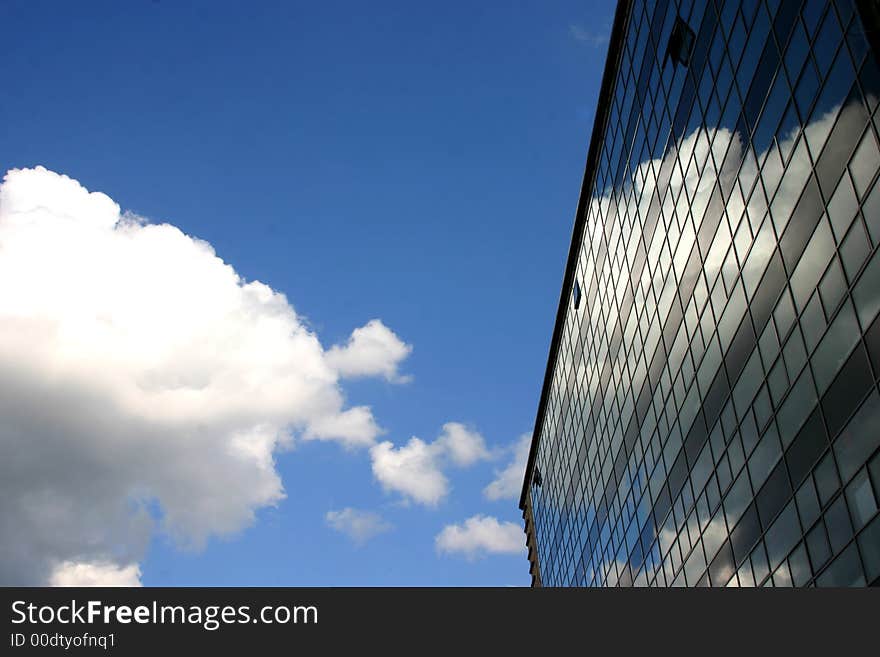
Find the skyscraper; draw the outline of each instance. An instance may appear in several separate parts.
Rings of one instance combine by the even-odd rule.
[[[636,586],[810,586],[877,584],[880,573],[880,317],[880,184],[880,65],[877,1],[845,0],[622,0],[617,7],[521,500],[534,585]]]

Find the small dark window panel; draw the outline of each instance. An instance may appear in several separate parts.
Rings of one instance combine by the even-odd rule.
[[[542,484],[542,477],[539,467],[535,466],[532,480],[534,485],[540,487]]]
[[[679,17],[677,17],[671,33],[665,57],[664,64],[666,59],[672,59],[673,63],[688,66],[695,38],[693,30]]]
[[[582,295],[580,286],[577,280],[574,282],[573,295],[573,305],[575,310],[578,310]]]

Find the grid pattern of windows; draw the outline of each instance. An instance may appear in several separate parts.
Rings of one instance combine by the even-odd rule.
[[[618,64],[584,213],[582,237],[574,264],[575,296],[569,295],[545,389],[546,401],[533,448],[533,468],[541,471],[542,483],[528,487],[529,528],[543,586],[748,586],[867,585],[880,579],[880,252],[880,109],[880,69],[854,0],[634,0],[628,3]],[[695,35],[685,67],[665,57],[674,28],[681,20]]]

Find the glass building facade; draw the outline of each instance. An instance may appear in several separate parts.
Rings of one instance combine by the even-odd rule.
[[[548,586],[860,586],[880,582],[880,251],[880,131],[877,2],[845,0],[633,0],[618,3],[522,496],[533,584]]]

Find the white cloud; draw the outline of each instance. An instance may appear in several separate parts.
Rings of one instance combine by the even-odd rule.
[[[396,449],[390,441],[383,442],[371,448],[372,468],[375,477],[386,490],[398,492],[419,503],[431,506],[436,505],[448,492],[450,483],[440,468],[435,448],[416,437],[412,437],[406,445]]]
[[[82,563],[70,561],[65,561],[55,566],[49,578],[49,586],[76,587],[141,587],[141,572],[138,564],[131,564],[123,566],[106,562]]]
[[[360,545],[374,537],[391,529],[392,525],[386,521],[377,513],[347,507],[337,511],[328,511],[325,516],[325,521],[329,527],[347,536],[356,544]]]
[[[483,438],[479,433],[458,422],[449,422],[443,425],[442,432],[435,444],[437,449],[442,453],[448,454],[449,458],[458,466],[467,467],[481,460],[489,459],[490,455]]]
[[[398,373],[399,364],[411,353],[413,347],[404,342],[378,319],[372,319],[364,326],[354,330],[345,346],[333,346],[327,353],[327,361],[343,378],[353,378],[369,376],[381,376],[392,382],[402,383],[410,381],[410,377],[402,376]]]
[[[297,435],[355,446],[373,444],[380,431],[368,407],[346,408],[338,372],[318,340],[282,294],[259,282],[246,282],[204,242],[188,236],[170,224],[154,224],[125,213],[105,194],[87,192],[77,181],[41,168],[8,171],[0,190],[0,434],[0,584],[35,584],[50,581],[57,563],[138,564],[156,528],[147,507],[160,510],[160,528],[184,546],[198,548],[211,536],[232,534],[251,524],[259,508],[276,504],[286,496],[273,457]],[[373,373],[394,372],[400,357],[392,352],[384,366],[379,356],[371,361]]]
[[[484,488],[484,494],[489,500],[518,499],[521,493],[531,442],[531,434],[523,434],[511,447],[512,459],[504,469],[496,472],[496,478]]]
[[[340,441],[348,447],[360,447],[374,445],[376,436],[384,431],[376,423],[368,406],[358,406],[335,414],[313,419],[304,434],[306,439],[333,440]]]
[[[382,442],[371,449],[372,467],[374,475],[385,490],[398,492],[415,502],[434,507],[449,493],[450,485],[444,471],[449,464],[465,467],[491,457],[480,434],[457,422],[449,422],[444,425],[440,436],[433,443],[427,443],[417,437],[412,437],[406,445],[397,448],[389,441]]]
[[[512,522],[502,522],[491,516],[474,515],[462,524],[448,525],[435,537],[435,546],[439,552],[450,554],[459,553],[470,559],[489,554],[526,554],[524,527]]]

